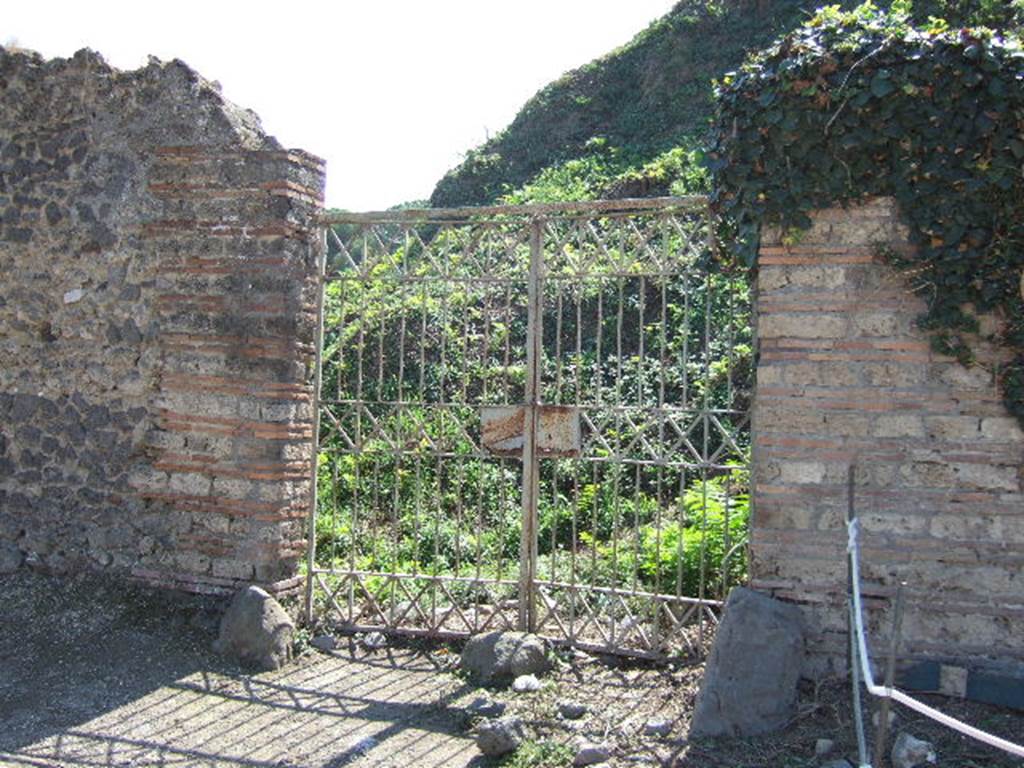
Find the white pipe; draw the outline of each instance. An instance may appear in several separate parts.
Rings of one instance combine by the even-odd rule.
[[[895,688],[876,685],[870,665],[867,645],[863,625],[860,589],[858,533],[857,519],[848,522],[848,549],[851,555],[855,627],[857,635],[857,643],[863,678],[868,693],[877,697],[889,698],[952,729],[988,745],[1000,749],[1016,756],[1024,758],[1024,746],[1009,741],[962,722],[911,697]]]

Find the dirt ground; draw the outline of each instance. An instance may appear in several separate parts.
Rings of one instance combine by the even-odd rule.
[[[538,692],[525,694],[475,688],[453,671],[458,648],[394,642],[384,649],[366,650],[357,638],[345,638],[330,655],[309,649],[279,672],[254,674],[230,664],[210,651],[220,608],[190,600],[177,600],[88,578],[58,579],[23,571],[0,580],[0,766],[250,766],[428,768],[495,765],[480,756],[472,739],[476,704],[498,701],[528,722],[533,741],[501,764],[518,768],[570,765],[576,739],[604,742],[612,747],[611,765],[746,768],[810,768],[824,762],[813,755],[817,738],[834,739],[836,746],[826,759],[854,756],[848,690],[837,682],[802,689],[800,713],[788,730],[768,738],[692,743],[684,739],[703,667],[696,661],[668,667],[619,662],[571,651],[559,652],[558,665]],[[936,742],[940,767],[999,768],[1020,765],[902,712],[896,726]],[[936,698],[946,711],[1013,739],[1024,733],[1024,714]],[[587,705],[588,713],[576,722],[559,718],[556,705],[569,699]],[[645,735],[644,726],[651,719],[669,720],[672,730],[665,736]]]

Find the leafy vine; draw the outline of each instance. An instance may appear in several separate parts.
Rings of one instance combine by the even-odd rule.
[[[931,332],[933,348],[968,365],[974,362],[971,337],[979,331],[978,314],[994,313],[1002,320],[998,340],[1011,354],[998,373],[1007,408],[1024,424],[1024,51],[1018,38],[983,28],[954,29],[934,17],[923,28],[912,25],[910,3],[904,0],[883,11],[869,2],[847,12],[834,5],[820,10],[806,24],[747,62],[738,72],[727,74],[717,88],[717,111],[707,161],[713,180],[712,200],[721,218],[724,242],[733,242],[736,256],[754,267],[761,225],[770,223],[791,231],[808,227],[812,210],[876,195],[894,196],[911,234],[913,252],[885,255],[900,268],[911,268],[927,288],[928,309],[918,324]]]

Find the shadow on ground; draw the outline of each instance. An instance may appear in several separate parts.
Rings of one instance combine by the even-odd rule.
[[[58,580],[24,571],[0,578],[0,594],[4,594],[0,642],[0,764],[16,766],[319,766],[418,766],[475,766],[478,753],[466,732],[463,711],[448,705],[469,688],[442,669],[437,657],[410,649],[395,648],[371,653],[350,645],[330,655],[310,654],[279,672],[250,675],[210,652],[216,613],[190,602],[177,603],[153,594],[93,580]]]

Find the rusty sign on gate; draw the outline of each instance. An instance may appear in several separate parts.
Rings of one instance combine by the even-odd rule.
[[[537,411],[536,453],[546,456],[579,456],[581,444],[579,412],[577,408],[567,406],[539,405]],[[490,406],[481,408],[482,440],[485,448],[493,454],[513,456],[523,452],[527,406]]]

